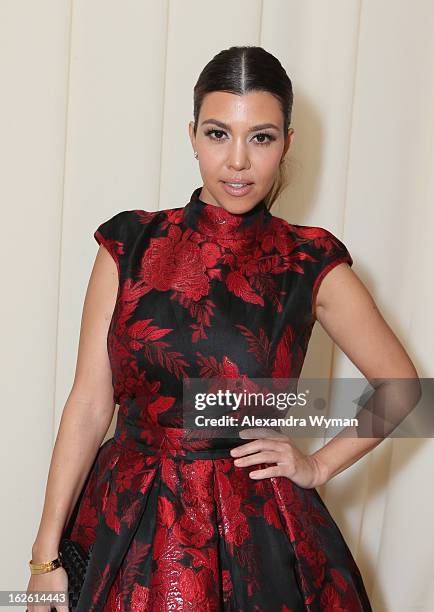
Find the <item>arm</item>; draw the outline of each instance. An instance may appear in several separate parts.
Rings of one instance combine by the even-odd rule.
[[[325,276],[319,287],[315,304],[316,318],[331,338],[346,354],[369,381],[380,379],[418,379],[417,371],[401,343],[383,318],[368,290],[358,277],[346,263],[340,263]],[[381,442],[385,438],[357,438],[356,428],[346,428],[343,436],[341,432],[311,456],[315,460],[318,467],[318,485],[324,484],[334,476],[353,464]],[[354,437],[349,437],[349,430],[354,430]]]
[[[113,389],[111,377],[111,369],[107,352],[106,339],[117,296],[118,284],[118,272],[115,261],[104,246],[100,246],[90,278],[83,306],[77,362],[73,385],[64,408],[50,464],[42,516],[38,532],[32,548],[32,560],[36,563],[50,560],[58,556],[58,547],[63,530],[68,521],[99,447],[112,420],[114,409]]]

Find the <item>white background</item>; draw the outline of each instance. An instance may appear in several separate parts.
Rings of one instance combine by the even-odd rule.
[[[372,293],[382,313],[405,346],[421,376],[434,377],[434,246],[433,122],[434,6],[432,0],[222,0],[218,2],[185,0],[0,0],[0,168],[3,289],[1,304],[2,415],[0,536],[1,556],[0,589],[26,589],[29,576],[28,564],[42,509],[48,467],[60,417],[73,381],[84,293],[98,246],[91,235],[99,224],[121,210],[137,208],[151,210],[184,205],[201,180],[188,136],[188,123],[193,117],[193,87],[202,68],[217,52],[232,45],[260,45],[277,56],[292,79],[295,97],[292,126],[297,132],[288,156],[293,181],[271,212],[294,223],[326,227],[342,239],[355,260],[353,268]],[[388,440],[319,490],[357,559],[375,612],[434,611],[434,552],[432,541],[434,443],[430,440]],[[360,374],[316,323],[303,376],[356,376]]]

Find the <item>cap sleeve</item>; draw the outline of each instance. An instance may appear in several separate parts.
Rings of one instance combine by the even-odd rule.
[[[318,291],[322,281],[327,274],[340,263],[347,263],[350,267],[354,263],[351,255],[345,244],[331,232],[325,228],[315,227],[314,236],[309,246],[309,253],[313,258],[310,270],[310,281],[309,283],[311,296],[310,301],[311,314],[315,319],[315,307]]]
[[[128,218],[130,211],[121,211],[99,225],[93,234],[95,239],[99,245],[103,245],[115,261],[118,271],[119,277],[121,272],[121,261],[126,249],[127,235],[129,221]]]

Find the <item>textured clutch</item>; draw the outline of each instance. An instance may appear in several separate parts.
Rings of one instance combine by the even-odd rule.
[[[68,577],[68,585],[69,605],[70,611],[76,608],[84,580],[92,546],[87,555],[82,547],[76,542],[65,537],[60,540],[59,549],[59,555]]]

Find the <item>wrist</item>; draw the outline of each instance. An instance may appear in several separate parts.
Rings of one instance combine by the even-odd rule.
[[[58,546],[54,543],[43,543],[35,542],[32,548],[32,561],[35,563],[43,563],[54,559],[58,557],[59,553]]]
[[[317,457],[315,453],[309,456],[313,462],[314,466],[314,472],[315,474],[314,479],[314,483],[313,487],[315,488],[322,485],[326,484],[330,480],[330,476],[329,471],[326,465]]]

